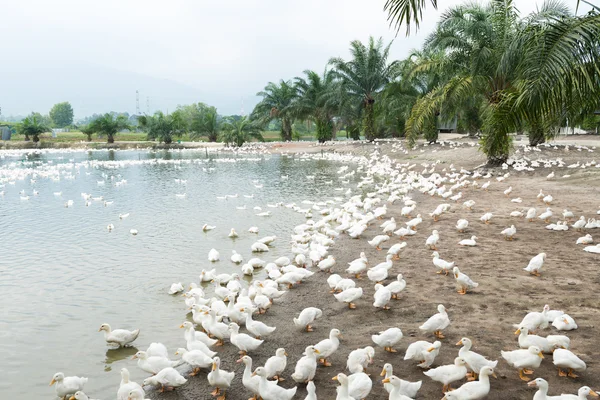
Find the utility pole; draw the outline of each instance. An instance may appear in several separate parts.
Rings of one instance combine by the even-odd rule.
[[[142,113],[140,113],[139,96],[139,90],[136,90],[136,115],[140,115]]]

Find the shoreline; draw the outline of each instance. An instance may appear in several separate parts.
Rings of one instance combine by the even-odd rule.
[[[460,349],[454,344],[464,337],[472,338],[476,352],[499,362],[488,399],[530,399],[536,391],[527,386],[500,356],[500,350],[515,350],[517,346],[513,328],[528,311],[540,311],[544,305],[563,310],[574,317],[580,328],[569,332],[557,332],[553,327],[538,333],[544,336],[550,334],[566,334],[571,340],[571,349],[588,364],[588,370],[575,379],[559,378],[549,355],[533,376],[549,380],[551,394],[574,393],[584,384],[593,388],[600,387],[600,366],[595,361],[597,351],[595,325],[600,315],[600,305],[592,297],[600,281],[597,272],[598,256],[584,252],[574,241],[584,234],[571,229],[566,232],[547,231],[543,221],[529,222],[508,216],[511,211],[536,207],[539,211],[546,207],[535,198],[540,189],[554,195],[555,221],[560,210],[568,208],[578,216],[596,214],[600,186],[590,182],[600,182],[600,169],[586,171],[558,169],[574,177],[549,181],[545,177],[548,171],[520,172],[510,169],[511,176],[501,183],[492,178],[490,191],[465,187],[462,200],[457,203],[451,202],[451,210],[435,223],[427,214],[446,200],[413,191],[411,195],[424,219],[416,234],[403,240],[393,237],[377,252],[366,241],[381,233],[381,221],[375,220],[358,240],[342,234],[328,252],[337,259],[333,272],[345,277],[347,264],[364,251],[371,267],[385,260],[386,250],[393,244],[406,241],[408,245],[394,264],[385,283],[391,282],[401,272],[408,285],[397,300],[391,300],[391,310],[383,311],[372,307],[374,288],[366,275],[356,283],[365,290],[354,311],[334,299],[326,282],[329,275],[312,268],[315,274],[277,300],[266,314],[254,318],[277,328],[257,351],[250,353],[254,368],[261,365],[280,347],[284,347],[289,355],[281,386],[288,388],[294,384],[290,376],[305,347],[328,337],[330,329],[339,328],[343,336],[339,349],[329,360],[333,367],[318,367],[315,379],[318,399],[334,399],[337,383],[330,378],[344,371],[349,352],[360,347],[372,346],[376,349],[374,363],[368,368],[374,385],[368,398],[387,398],[379,374],[385,363],[392,363],[396,376],[409,381],[424,381],[417,399],[435,399],[443,397],[441,385],[425,376],[415,362],[402,360],[407,346],[417,340],[435,341],[434,336],[420,333],[418,326],[436,312],[437,303],[447,307],[451,322],[434,366],[451,364]],[[431,147],[416,157],[395,156],[396,162],[414,164],[419,172],[424,161],[431,167],[436,160],[443,160],[436,170],[440,174],[454,163],[457,172],[462,167],[471,168],[481,161],[473,158],[475,148],[442,149],[440,145]],[[453,262],[481,286],[464,296],[457,294],[452,276],[437,275],[431,261],[431,251],[423,245],[433,229],[439,229],[441,237],[438,250],[442,258]],[[231,389],[226,392],[229,400],[246,399],[252,395],[241,383],[243,365],[234,363],[238,359],[237,348],[228,343],[224,347],[216,348],[222,361],[222,368],[236,373]],[[204,369],[182,387],[170,393],[148,392],[147,397],[154,399],[211,399]],[[391,327],[400,327],[404,335],[393,354],[375,346],[369,336]],[[314,332],[304,332],[293,325],[292,320],[304,308],[311,306],[321,308],[324,315],[313,324]],[[522,270],[534,255],[544,251],[549,254],[541,278],[532,277]],[[598,154],[553,149],[539,156],[594,160]],[[389,205],[384,220],[395,217],[399,227],[408,219],[399,216],[402,204]],[[514,242],[504,242],[499,232],[514,223],[519,231]],[[457,246],[457,241],[477,235],[479,246],[472,248]],[[467,218],[470,223],[466,233],[458,233],[454,226],[459,218]],[[502,193],[510,185],[513,189],[512,197],[521,197],[524,203],[514,204]],[[480,223],[479,217],[490,210],[495,214],[490,226]],[[477,202],[471,212],[460,206],[468,198]],[[299,385],[295,399],[303,399],[306,394],[305,385]],[[391,155],[392,146],[381,150],[381,155]]]

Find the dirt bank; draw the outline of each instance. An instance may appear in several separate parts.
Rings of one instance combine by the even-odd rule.
[[[518,378],[517,372],[500,357],[500,350],[517,349],[517,341],[512,324],[518,323],[528,310],[540,311],[545,304],[569,313],[576,321],[580,329],[566,333],[570,337],[572,350],[588,364],[588,370],[575,379],[558,377],[551,356],[547,356],[533,376],[549,380],[550,394],[575,393],[583,385],[600,389],[600,367],[597,362],[598,354],[597,324],[600,317],[600,303],[595,294],[600,283],[600,256],[584,252],[574,241],[584,234],[571,229],[566,232],[547,231],[542,220],[530,223],[520,218],[509,218],[510,212],[536,206],[541,211],[545,206],[535,198],[540,189],[553,195],[554,223],[562,209],[568,208],[577,216],[594,217],[600,205],[599,168],[567,170],[565,166],[556,176],[568,174],[572,177],[548,181],[545,177],[551,170],[543,170],[532,173],[510,171],[512,176],[504,182],[492,181],[490,190],[463,189],[463,199],[436,223],[427,215],[445,200],[418,193],[411,194],[425,220],[418,228],[418,234],[405,240],[408,244],[390,272],[389,283],[398,272],[404,275],[407,287],[389,311],[380,311],[372,307],[374,286],[366,277],[356,283],[366,291],[353,311],[335,300],[326,283],[327,273],[317,273],[303,284],[291,290],[264,315],[255,318],[278,328],[253,355],[254,367],[261,365],[280,347],[285,347],[289,356],[282,386],[289,387],[293,384],[290,376],[305,347],[327,337],[330,329],[339,328],[344,336],[339,349],[330,359],[332,367],[319,367],[315,379],[318,399],[334,399],[336,383],[330,379],[339,372],[344,372],[348,353],[358,347],[373,346],[370,335],[393,326],[401,328],[404,334],[395,355],[376,348],[375,361],[368,371],[374,381],[370,399],[387,399],[378,375],[385,363],[391,363],[397,376],[410,381],[424,380],[419,399],[437,399],[442,397],[441,385],[428,379],[413,362],[402,360],[407,346],[415,340],[436,340],[419,332],[418,326],[436,311],[437,303],[446,305],[452,322],[434,366],[452,363],[459,349],[455,344],[463,337],[470,337],[474,343],[474,350],[492,359],[500,360],[488,399],[532,399],[534,391]],[[394,237],[385,244],[381,253],[368,245],[367,240],[381,232],[377,223],[370,226],[361,239],[354,240],[342,235],[329,251],[338,261],[333,271],[344,276],[347,264],[365,250],[371,265],[384,261],[386,249],[401,240]],[[432,147],[408,155],[392,153],[390,147],[381,150],[402,162],[417,162],[442,160],[438,172],[454,163],[458,171],[461,166],[471,168],[482,161],[476,149],[470,145],[456,149]],[[442,235],[437,249],[444,260],[452,261],[481,286],[465,296],[457,294],[452,276],[435,275],[430,250],[425,247],[425,240],[434,228]],[[218,349],[223,369],[236,371],[234,384],[226,397],[231,400],[247,399],[251,395],[241,384],[243,366],[235,363],[238,349],[229,344]],[[171,393],[149,393],[151,399],[211,399],[208,383],[203,371],[183,387]],[[314,324],[315,332],[301,332],[292,324],[292,318],[308,305],[323,309],[323,317]],[[592,153],[549,149],[547,153],[528,156],[533,159],[537,157],[592,160],[599,155]],[[541,279],[531,276],[523,270],[530,258],[542,251],[548,254]],[[505,242],[499,232],[512,224],[517,226],[515,241]],[[472,235],[477,235],[479,246],[472,248],[459,247],[457,242]],[[403,222],[407,219],[400,216],[400,205],[389,206],[387,216]],[[458,233],[454,227],[459,218],[466,218],[470,225],[465,233]],[[513,189],[511,198],[522,197],[522,204],[513,203],[502,192],[511,185]],[[495,214],[489,226],[480,222],[479,217],[487,211]],[[460,206],[467,198],[477,202],[471,212]],[[301,384],[295,398],[303,399],[307,392]],[[559,333],[553,327],[540,333],[544,335]],[[600,238],[600,231],[591,234]]]

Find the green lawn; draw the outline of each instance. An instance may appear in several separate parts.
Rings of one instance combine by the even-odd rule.
[[[83,141],[87,141],[86,135],[78,131],[57,133],[57,138],[52,138],[52,133],[47,133],[40,135],[40,139],[45,142],[68,143],[77,143]],[[129,141],[142,142],[146,141],[146,133],[130,132],[125,132],[115,135],[115,141]],[[281,141],[280,131],[264,131],[262,134],[266,142]],[[300,140],[307,141],[314,141],[315,139],[313,134],[304,134],[300,136]],[[94,134],[92,137],[92,142],[102,143],[106,142],[106,137],[99,138]],[[12,140],[19,141],[24,140],[24,135],[14,134],[12,136]],[[337,139],[346,139],[346,135],[345,131],[339,131],[337,135]],[[179,140],[184,141],[190,141],[190,137],[186,134]],[[208,141],[207,137],[201,137],[194,141]]]

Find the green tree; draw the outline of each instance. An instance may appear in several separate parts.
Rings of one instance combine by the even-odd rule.
[[[63,128],[72,124],[73,122],[73,109],[69,102],[62,102],[54,105],[50,110],[49,115],[53,125],[58,128]]]
[[[307,78],[295,77],[296,99],[292,105],[293,113],[300,119],[305,120],[310,119],[315,123],[316,129],[316,138],[321,144],[327,140],[335,139],[333,136],[335,133],[333,117],[337,107],[336,95],[338,82],[336,82],[334,74],[330,71],[325,71],[322,77],[314,71],[303,71]]]
[[[25,136],[25,141],[29,141],[31,135],[33,138],[33,142],[39,142],[39,135],[50,130],[47,126],[43,125],[35,114],[31,114],[33,115],[27,117],[19,124],[17,128],[17,132]]]
[[[110,113],[106,113],[92,121],[89,125],[89,132],[95,133],[107,136],[107,143],[114,143],[114,136],[119,132],[123,130],[131,130],[132,128],[128,122],[128,118],[124,115],[112,116],[114,115]]]
[[[328,63],[334,67],[333,72],[341,82],[341,95],[363,108],[363,123],[366,139],[371,141],[378,137],[375,127],[375,111],[374,106],[377,98],[386,85],[398,75],[398,61],[388,62],[389,51],[391,43],[384,47],[381,37],[376,43],[372,36],[366,46],[359,41],[352,41],[350,50],[353,58],[348,62],[340,58],[332,58]]]
[[[231,144],[238,147],[242,146],[246,142],[252,139],[256,139],[260,141],[265,141],[261,134],[261,129],[255,122],[250,120],[246,117],[242,117],[241,119],[236,120],[229,118],[226,119],[221,131],[221,137],[222,141],[229,145]]]
[[[427,0],[387,0],[384,6],[384,10],[388,12],[388,20],[390,21],[390,25],[394,25],[398,31],[404,22],[406,24],[407,36],[410,32],[410,27],[413,22],[417,30],[422,19],[422,13],[426,6]],[[437,0],[429,0],[434,8],[437,8]]]
[[[264,126],[272,120],[277,119],[281,121],[281,137],[283,141],[292,141],[292,125],[294,121],[293,114],[292,104],[295,99],[296,93],[294,86],[290,81],[281,80],[278,84],[269,82],[263,91],[256,94],[263,98],[255,107],[251,115],[251,119]]]
[[[510,134],[520,123],[513,112],[513,104],[508,100],[517,95],[522,63],[531,51],[519,37],[519,32],[524,29],[524,24],[520,21],[512,0],[493,0],[486,6],[473,3],[467,3],[450,9],[444,13],[436,30],[427,40],[425,46],[427,50],[443,52],[444,56],[427,65],[426,70],[447,76],[444,80],[417,101],[407,122],[407,134],[412,141],[431,124],[432,118],[440,114],[440,110],[446,109],[446,115],[454,115],[459,112],[459,107],[475,96],[483,99],[482,149],[488,158],[488,163],[496,165],[503,163],[508,157],[512,140]],[[556,16],[563,16],[564,8],[556,2],[548,2],[539,12]]]
[[[85,135],[88,142],[91,142],[92,140],[92,135],[95,133],[91,124],[87,124],[89,125],[84,125],[79,127],[79,130]]]
[[[139,126],[147,133],[148,140],[154,140],[156,139],[167,144],[171,144],[174,137],[181,137],[185,129],[185,122],[181,110],[177,110],[171,114],[166,115],[159,111],[152,116],[143,115],[138,117]]]

